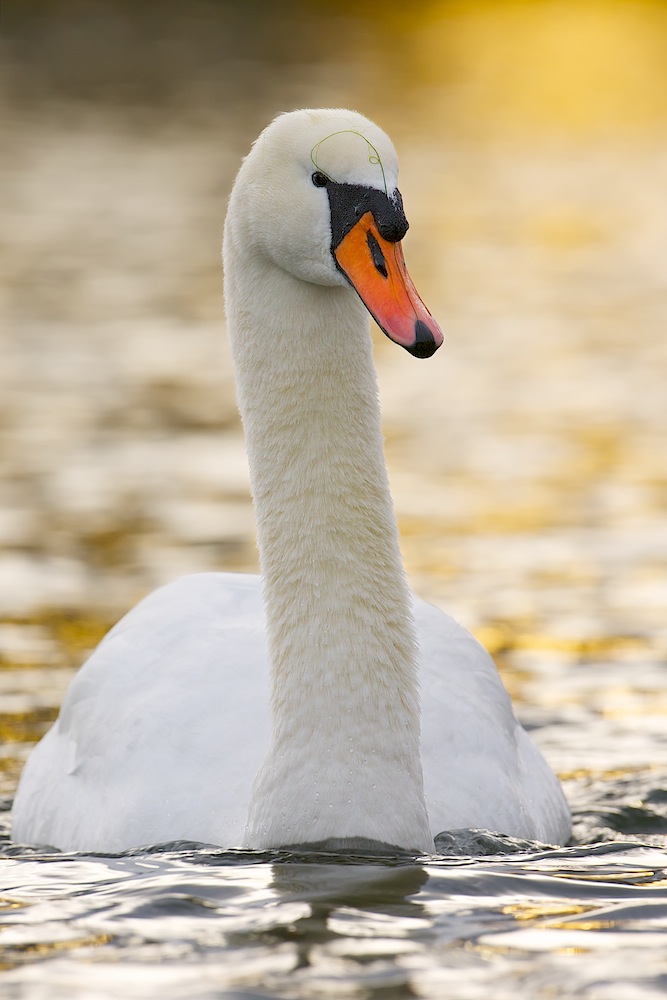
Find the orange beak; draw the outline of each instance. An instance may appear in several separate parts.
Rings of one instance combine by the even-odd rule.
[[[347,233],[333,250],[337,266],[354,288],[377,323],[388,337],[417,357],[430,357],[443,342],[443,334],[419,296],[406,268],[401,243],[387,241],[381,236],[371,211],[366,211]]]

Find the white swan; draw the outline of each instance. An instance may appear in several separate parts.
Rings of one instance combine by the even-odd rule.
[[[230,199],[224,245],[226,305],[254,495],[263,578],[211,573],[183,578],[150,595],[112,629],[71,684],[57,722],[31,755],[21,779],[14,806],[14,839],[69,849],[107,851],[182,838],[258,849],[300,844],[353,845],[378,842],[412,850],[433,850],[433,836],[443,829],[483,827],[524,838],[562,844],[570,834],[569,813],[557,780],[517,721],[492,661],[479,643],[444,613],[411,596],[404,579],[385,468],[366,306],[389,337],[420,357],[432,355],[443,337],[406,275],[400,243],[407,226],[397,185],[397,159],[390,141],[379,128],[355,112],[304,110],[280,116],[261,134],[241,168]]]

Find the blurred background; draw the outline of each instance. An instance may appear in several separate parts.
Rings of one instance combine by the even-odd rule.
[[[446,333],[446,346],[430,362],[417,362],[377,334],[376,349],[390,473],[408,571],[416,591],[451,611],[490,646],[515,697],[534,714],[596,696],[595,664],[614,664],[619,677],[595,711],[633,713],[664,731],[667,583],[667,3],[638,0],[351,2],[27,0],[3,5],[1,82],[3,234],[0,238],[3,319],[0,343],[0,712],[0,791],[12,788],[27,746],[51,720],[73,669],[116,617],[152,588],[182,573],[220,568],[256,571],[253,520],[224,325],[219,247],[227,197],[238,165],[256,134],[279,112],[301,106],[352,106],[385,127],[400,153],[402,191],[411,228],[404,245],[413,280]],[[654,665],[635,685],[639,664]]]

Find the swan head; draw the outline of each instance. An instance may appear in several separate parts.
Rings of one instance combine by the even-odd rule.
[[[356,112],[330,109],[316,110],[307,109],[281,114],[261,133],[241,167],[230,201],[225,245],[245,254],[265,256],[276,266],[300,280],[326,286],[351,285],[385,334],[417,357],[430,357],[444,340],[440,329],[420,298],[406,270],[401,243],[408,227],[397,182],[398,166],[396,153],[387,135],[371,121]]]

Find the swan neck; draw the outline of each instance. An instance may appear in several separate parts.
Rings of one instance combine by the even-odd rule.
[[[273,740],[269,758],[256,783],[247,835],[254,846],[320,841],[330,837],[360,836],[414,849],[430,845],[423,795],[419,740],[419,704],[416,675],[416,649],[410,597],[403,571],[384,458],[377,389],[367,314],[352,291],[308,284],[280,272],[271,275],[270,292],[253,297],[253,316],[239,304],[247,300],[237,287],[227,291],[229,324],[254,497],[271,666]],[[393,837],[380,820],[364,820],[351,829],[323,822],[314,787],[327,789],[334,799],[326,809],[340,821],[352,801],[378,802],[379,816],[400,810],[411,815],[412,830]]]

